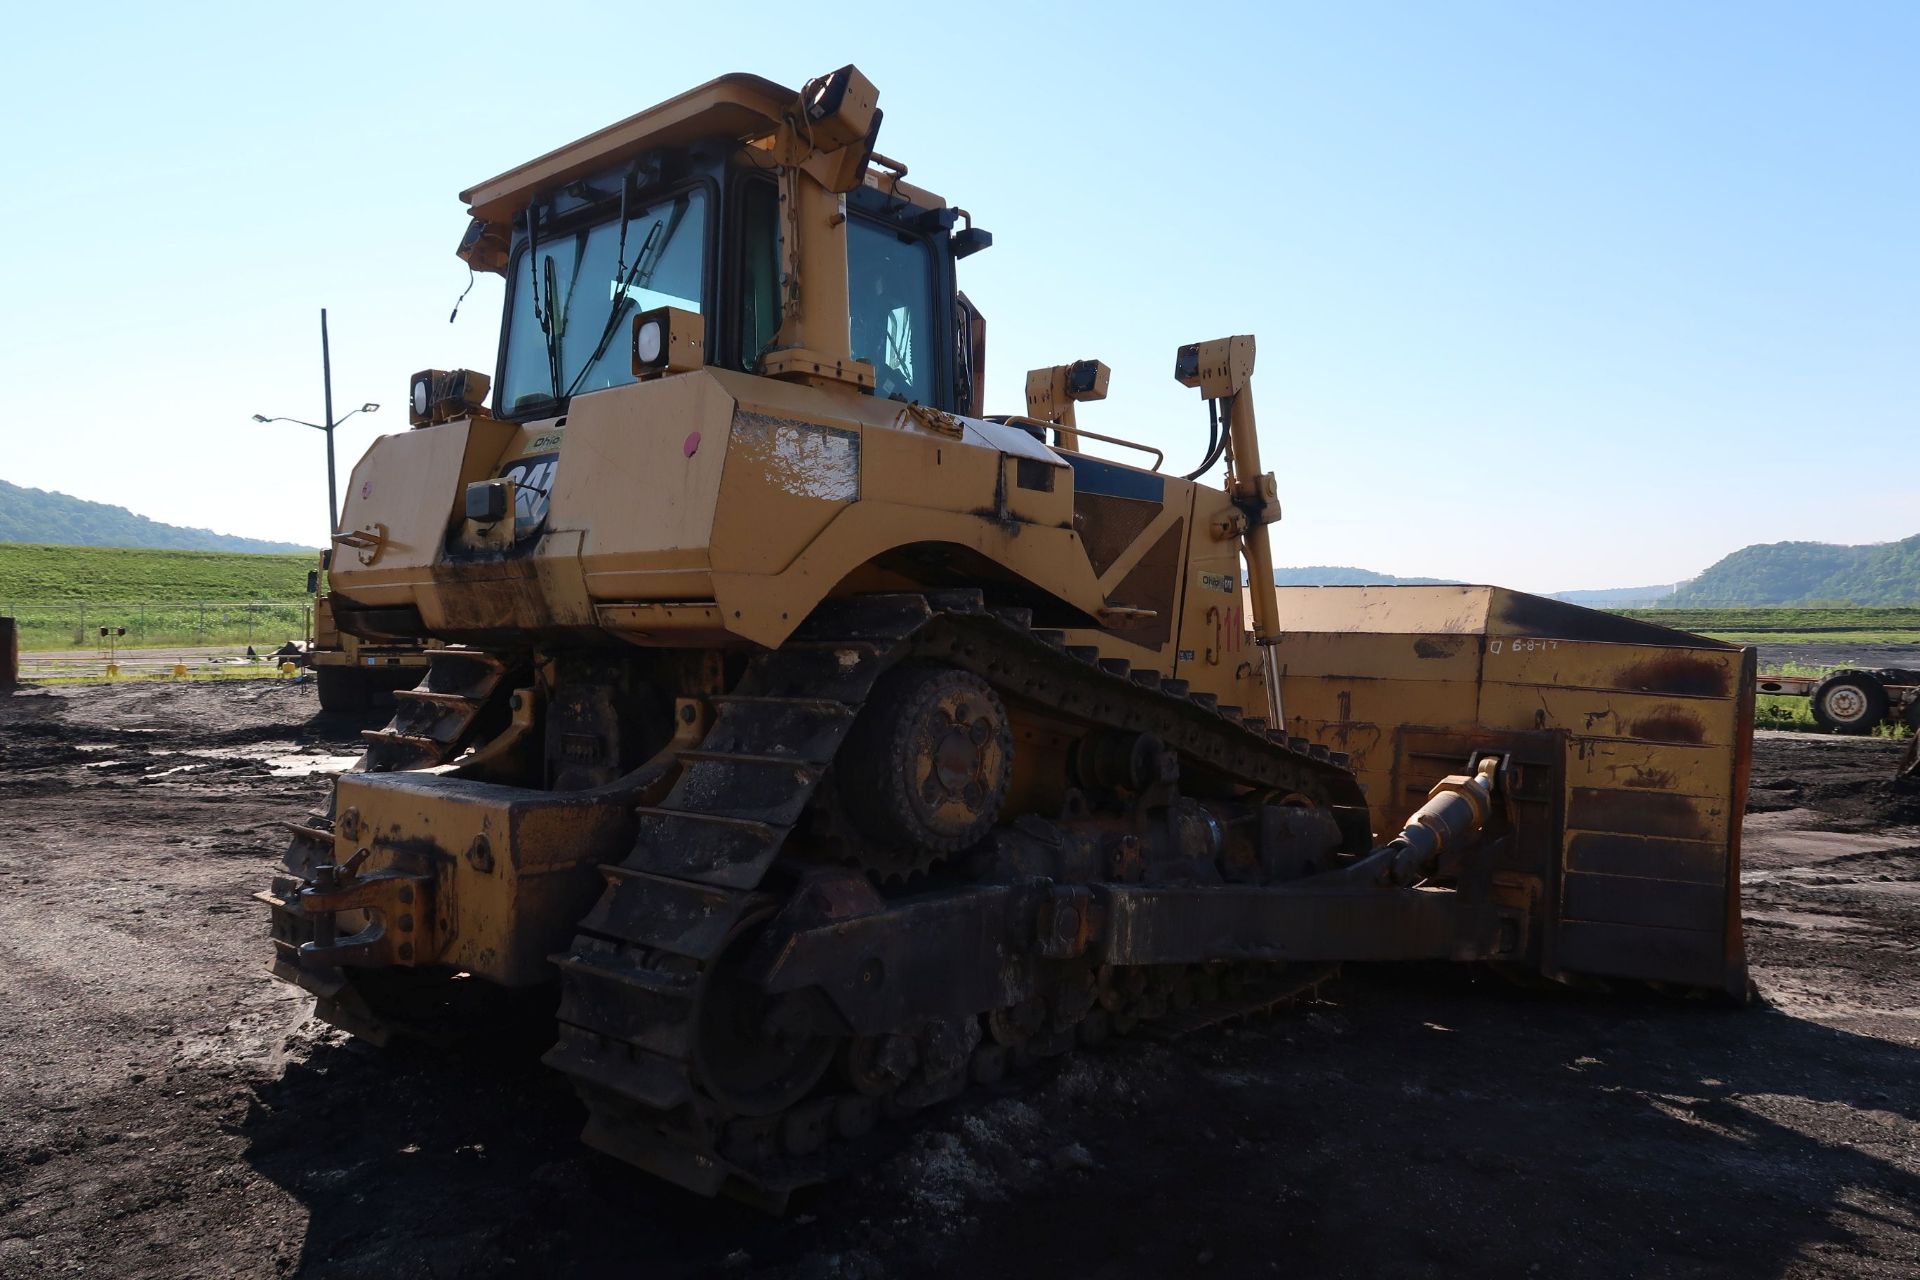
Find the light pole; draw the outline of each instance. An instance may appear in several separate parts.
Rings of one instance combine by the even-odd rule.
[[[325,423],[319,424],[284,416],[251,415],[256,423],[286,421],[323,431],[326,435],[327,465],[329,497],[329,535],[337,531],[339,516],[333,434],[335,428],[358,413],[377,411],[380,406],[373,402],[367,402],[336,420],[333,415],[327,313],[323,307],[321,314]]]
[[[336,425],[333,412],[330,364],[330,352],[326,309],[322,307],[320,312],[323,358],[323,378],[324,412],[328,468],[330,521],[329,526],[329,536],[338,531],[339,507],[336,496],[335,459],[333,444],[333,430]]]

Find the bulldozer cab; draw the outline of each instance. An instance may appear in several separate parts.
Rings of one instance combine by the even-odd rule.
[[[957,262],[992,242],[967,213],[905,178],[907,166],[872,150],[878,114],[863,78],[847,66],[798,94],[754,77],[724,77],[464,192],[472,218],[458,255],[507,281],[495,375],[419,373],[412,393],[414,426],[462,426],[464,458],[414,487],[430,491],[486,486],[445,524],[445,555],[435,555],[434,512],[408,512],[406,533],[350,486],[350,589],[368,605],[408,604],[409,562],[443,580],[503,577],[487,560],[546,559],[589,577],[583,609],[559,619],[551,571],[518,598],[518,617],[496,608],[472,624],[446,616],[464,602],[443,592],[427,622],[486,646],[499,628],[607,622],[596,586],[626,577],[638,585],[672,582],[677,601],[709,600],[720,584],[674,577],[703,540],[708,563],[748,559],[756,576],[777,567],[811,598],[794,608],[763,587],[740,585],[745,606],[715,610],[735,636],[776,644],[827,586],[834,592],[871,591],[900,581],[995,582],[1053,627],[1090,630],[1168,676],[1186,675],[1230,705],[1264,699],[1240,641],[1237,543],[1214,532],[1228,499],[1176,476],[1082,453],[1078,435],[1055,421],[982,418],[986,320],[957,287]],[[606,533],[605,515],[577,509],[574,494],[598,501],[608,487],[562,445],[602,435],[631,449],[643,391],[655,390],[664,419],[666,375],[698,371],[739,410],[733,423],[659,439],[660,464],[690,468],[682,502],[715,510],[705,529],[679,524],[652,544]],[[816,569],[802,560],[836,540],[815,535],[852,504],[875,513],[863,558]],[[1008,538],[1024,529],[1017,558],[983,546],[973,523],[984,511]],[[1084,361],[1064,376],[1064,398],[1104,389],[1104,366]],[[767,524],[786,506],[791,541],[769,541]],[[809,104],[804,130],[792,118],[796,100]],[[928,520],[929,499],[955,520]]]
[[[467,193],[475,214],[460,254],[476,267],[501,272],[507,281],[493,416],[517,423],[560,415],[573,397],[635,381],[627,330],[634,317],[666,306],[701,318],[700,362],[747,373],[774,373],[766,357],[798,336],[794,318],[804,310],[815,327],[843,332],[844,354],[871,368],[873,396],[956,412],[975,411],[977,314],[957,296],[954,262],[991,239],[969,227],[954,231],[961,216],[936,195],[904,181],[905,166],[863,152],[857,177],[837,196],[845,226],[804,228],[787,211],[773,145],[741,140],[743,118],[775,133],[792,94],[750,76],[728,76],[605,132],[625,131],[633,141],[574,161],[583,172],[555,186],[541,160]],[[844,308],[805,296],[812,273],[845,273]]]

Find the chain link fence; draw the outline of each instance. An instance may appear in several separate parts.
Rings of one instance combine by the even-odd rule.
[[[277,648],[288,641],[302,642],[311,632],[312,597],[300,597],[288,600],[254,601],[60,601],[56,602],[0,601],[0,614],[17,619],[20,649],[25,653],[52,652],[90,653],[113,648],[243,646]]]

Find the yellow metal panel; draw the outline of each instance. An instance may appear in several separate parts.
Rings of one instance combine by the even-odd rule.
[[[1586,739],[1627,738],[1658,744],[1732,746],[1737,736],[1737,706],[1732,700],[1633,694],[1604,690],[1559,688],[1547,685],[1488,682],[1481,691],[1481,717],[1488,723],[1516,727],[1563,727]]]
[[[1180,506],[1193,512],[1185,527],[1189,549],[1176,607],[1179,611],[1175,674],[1198,689],[1224,695],[1235,686],[1235,672],[1244,667],[1251,673],[1261,661],[1258,649],[1247,642],[1248,622],[1240,585],[1239,541],[1215,539],[1210,524],[1219,513],[1214,507],[1226,508],[1219,494],[1191,489],[1185,494],[1168,493],[1169,507],[1178,499]],[[1253,714],[1267,715],[1266,706],[1251,708]]]
[[[1565,867],[1568,872],[1597,873],[1655,880],[1676,880],[1724,887],[1727,874],[1727,849],[1711,842],[1619,833],[1573,832],[1566,841]]]
[[[580,530],[563,530],[551,531],[543,541],[534,562],[544,607],[543,614],[553,624],[569,626],[593,625],[594,614],[579,553],[584,538]]]
[[[1067,467],[1050,467],[1036,463],[1023,474],[1038,477],[1045,487],[1028,487],[1021,484],[1023,461],[1010,455],[1002,455],[1003,485],[1009,511],[1014,519],[1037,524],[1072,525],[1072,470]]]
[[[1391,676],[1420,681],[1472,681],[1479,676],[1481,638],[1472,635],[1288,631],[1275,648],[1284,675],[1290,679],[1322,677]]]
[[[573,400],[555,474],[550,525],[582,530],[579,558],[591,596],[599,600],[637,598],[663,587],[658,574],[669,574],[667,591],[682,597],[709,593],[706,556],[727,450],[733,401],[706,372],[694,372],[610,389]]]
[[[1489,636],[1484,670],[1487,681],[1572,688],[1654,693],[1677,697],[1729,698],[1737,694],[1740,650],[1581,642],[1569,640]]]
[[[733,632],[763,645],[777,645],[841,582],[880,552],[906,542],[944,543],[973,549],[1016,574],[1050,584],[1055,593],[1093,614],[1102,604],[1092,572],[1075,534],[1070,530],[1004,523],[987,516],[936,511],[921,506],[869,500],[848,504],[792,564],[776,575],[715,573],[714,594]]]
[[[863,466],[868,482],[868,496],[885,501],[911,499],[941,511],[958,512],[978,509],[980,495],[993,493],[1002,455],[970,446],[956,439],[933,436],[920,431],[874,426],[862,431]]]
[[[1493,588],[1482,586],[1419,586],[1411,587],[1276,587],[1283,631],[1403,634],[1478,634],[1485,629]]]
[[[798,99],[796,92],[757,76],[733,72],[709,82],[526,163],[461,193],[473,216],[502,221],[517,216],[531,197],[576,178],[600,171],[647,150],[684,144],[706,138],[752,138],[771,132]]]
[[[791,416],[764,413],[742,405],[734,414],[719,509],[714,519],[712,559],[717,573],[774,574],[783,570],[843,508],[860,498],[862,474],[862,431]]]
[[[473,418],[378,438],[354,468],[348,483],[342,513],[342,531],[377,530],[380,543],[376,550],[362,551],[338,545],[329,572],[330,583],[338,592],[363,605],[412,604],[414,588],[429,578],[462,495],[467,474],[477,470],[487,474],[518,431],[513,425]]]
[[[1569,786],[1641,791],[1658,791],[1705,798],[1723,799],[1727,791],[1728,753],[1726,746],[1686,746],[1644,741],[1577,738],[1568,754],[1567,771]]]
[[[431,917],[414,921],[416,934],[434,944],[412,962],[452,966],[509,986],[522,986],[549,978],[547,953],[564,945],[599,890],[598,863],[616,856],[627,830],[622,810],[591,798],[476,784],[463,779],[408,773],[370,775],[348,773],[339,780],[336,802],[340,812],[355,814],[354,840],[339,834],[335,857],[344,863],[360,846],[369,850],[361,875],[393,869],[432,874]]]
[[[1548,970],[1655,979],[1744,991],[1745,973],[1738,909],[1738,840],[1751,731],[1751,652],[1714,641],[1499,588],[1281,588],[1276,596],[1290,627],[1278,649],[1289,732],[1350,754],[1382,837],[1437,775],[1462,766],[1470,748],[1513,750],[1516,764],[1516,838],[1508,870],[1540,875],[1553,897]]]
[[[1477,723],[1476,687],[1469,681],[1456,682],[1334,677],[1303,679],[1287,676],[1282,678],[1282,690],[1290,733],[1302,734],[1301,723],[1334,725],[1355,722],[1379,724],[1443,727]],[[1493,725],[1487,727],[1533,728],[1530,717],[1524,725]]]
[[[1725,797],[1701,797],[1646,789],[1588,786],[1569,779],[1565,822],[1568,831],[1612,832],[1672,839],[1722,843],[1728,840],[1734,826],[1731,809]]]
[[[1377,769],[1391,769],[1395,727],[1374,722],[1329,720],[1290,715],[1286,728],[1289,735],[1327,746],[1331,750],[1345,753],[1351,757],[1351,766],[1357,773]]]

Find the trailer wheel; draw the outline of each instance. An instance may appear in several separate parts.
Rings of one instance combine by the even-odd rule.
[[[1852,735],[1869,735],[1886,717],[1890,704],[1887,692],[1878,679],[1870,673],[1856,670],[1841,670],[1823,679],[1810,694],[1812,715],[1819,726],[1830,732]]]
[[[362,673],[356,668],[332,666],[321,666],[313,669],[319,704],[322,710],[331,713],[353,713],[365,710],[368,704],[368,688]]]

